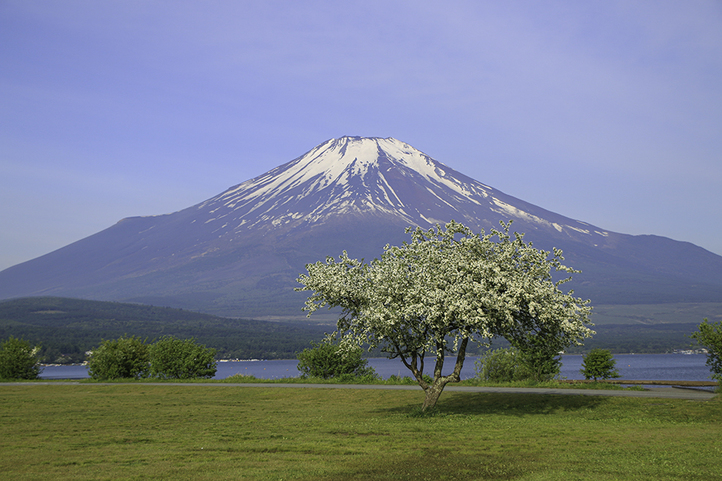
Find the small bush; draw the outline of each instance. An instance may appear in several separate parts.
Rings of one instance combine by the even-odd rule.
[[[127,378],[140,379],[148,376],[150,359],[148,348],[144,341],[135,336],[129,337],[124,336],[116,340],[104,340],[99,347],[91,353],[88,363],[88,372],[91,378],[99,380]]]
[[[197,343],[194,338],[182,340],[171,336],[165,336],[149,347],[150,365],[150,376],[162,379],[178,379],[211,378],[216,375],[217,367],[215,359],[216,350]]]
[[[528,378],[532,379],[538,382],[550,381],[558,377],[561,369],[561,360],[558,351],[554,351],[548,349],[535,349],[521,350],[519,353],[519,362],[528,373]]]
[[[343,376],[358,377],[371,376],[377,378],[375,370],[367,365],[368,361],[362,358],[362,347],[353,347],[343,351],[338,344],[330,342],[323,342],[319,343],[311,342],[312,347],[304,349],[301,353],[297,354],[299,361],[297,368],[301,373],[303,377],[316,377],[326,379],[339,378]]]
[[[2,343],[0,350],[0,379],[38,379],[41,370],[37,356],[38,348],[33,348],[28,341],[15,338],[11,335],[9,339]]]
[[[524,362],[520,353],[517,349],[513,348],[503,349],[489,350],[475,361],[475,368],[476,376],[480,381],[495,382],[509,382],[525,380],[533,377],[532,372]]]
[[[615,368],[616,361],[612,356],[609,350],[603,349],[593,349],[583,357],[582,368],[580,372],[584,375],[587,380],[592,379],[595,381],[599,379],[617,378],[621,376]]]

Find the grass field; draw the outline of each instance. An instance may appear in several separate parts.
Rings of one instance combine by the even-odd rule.
[[[312,480],[375,479],[381,480],[512,479],[518,480],[719,479],[722,475],[722,402],[719,396],[707,402],[654,399],[540,395],[444,393],[435,414],[421,416],[417,409],[422,400],[422,391],[268,388],[204,385],[194,386],[126,384],[109,385],[28,385],[0,385],[0,479],[187,479]]]

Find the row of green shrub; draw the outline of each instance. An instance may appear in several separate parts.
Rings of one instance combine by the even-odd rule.
[[[545,370],[539,370],[534,358],[525,355],[515,348],[489,350],[475,361],[475,369],[477,380],[488,382],[509,382],[531,380],[542,382],[558,377],[560,365],[557,358],[555,363],[549,363],[549,367]],[[609,350],[599,349],[592,349],[588,354],[584,355],[581,372],[588,380],[606,379],[619,377],[619,373],[615,368],[616,363]]]
[[[305,349],[296,356],[299,360],[298,369],[304,378],[334,379],[341,381],[362,378],[373,380],[380,379],[375,371],[362,356],[363,351],[359,346],[343,347],[338,343],[330,342],[312,343],[312,347]],[[526,355],[513,347],[488,351],[475,361],[476,379],[486,382],[509,382],[530,380],[540,382],[548,381],[558,377],[560,368],[559,358],[555,358],[553,362],[541,365],[537,357]],[[608,349],[594,349],[584,356],[581,371],[586,379],[606,379],[620,377],[615,367],[616,362]],[[407,377],[392,376],[391,380],[402,382],[404,378],[413,381]],[[425,376],[428,383],[432,381],[431,377]]]
[[[150,345],[136,336],[124,336],[117,339],[103,341],[100,346],[90,353],[88,363],[88,372],[92,379],[105,380],[128,378],[188,379],[199,378],[213,378],[217,369],[215,358],[216,350],[197,343],[194,339],[180,339],[170,336],[163,337]],[[0,379],[37,379],[41,371],[37,355],[39,348],[31,346],[30,342],[11,337],[0,345]]]
[[[136,336],[104,341],[90,356],[88,371],[92,378],[100,380],[131,378],[138,379],[151,377],[166,379],[212,378],[216,372],[215,350],[207,348],[192,339],[183,340],[172,337],[165,337],[149,345]],[[302,378],[334,379],[339,381],[378,380],[379,376],[362,356],[362,350],[359,346],[343,349],[338,343],[312,343],[312,347],[305,349],[296,356],[299,360],[298,368]],[[528,380],[538,380],[539,373],[531,362],[515,348],[490,350],[475,362],[476,378],[481,381],[492,382],[510,382]],[[11,337],[0,349],[0,379],[37,379],[40,370],[36,356],[37,348],[32,348],[28,342]],[[582,372],[587,379],[604,379],[619,377],[614,360],[608,350],[595,349],[583,357]],[[416,382],[407,377],[409,382]]]
[[[90,354],[88,362],[88,372],[91,378],[101,380],[127,378],[141,379],[150,377],[162,379],[180,379],[211,378],[215,375],[217,368],[215,358],[216,350],[199,344],[193,339],[178,339],[168,335],[151,344],[147,344],[136,336],[124,337],[118,339],[103,341],[100,347]]]

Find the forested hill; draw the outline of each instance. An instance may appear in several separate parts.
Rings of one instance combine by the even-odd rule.
[[[219,358],[261,359],[294,358],[296,353],[309,346],[311,340],[320,340],[333,326],[308,323],[286,323],[224,318],[186,310],[146,305],[55,297],[32,297],[0,301],[0,339],[7,339],[10,335],[41,345],[41,357],[44,362],[78,362],[84,360],[84,353],[98,346],[103,339],[114,339],[124,335],[134,335],[150,341],[165,335],[171,335],[181,338],[195,338],[199,343],[217,349]]]

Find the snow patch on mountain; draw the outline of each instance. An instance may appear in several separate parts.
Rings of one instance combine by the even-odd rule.
[[[494,204],[499,208],[496,209],[492,208],[493,211],[503,214],[513,218],[521,219],[538,224],[542,224],[554,227],[558,230],[560,229],[548,221],[539,217],[524,211],[518,208],[500,200],[497,198],[493,197],[492,200]]]

